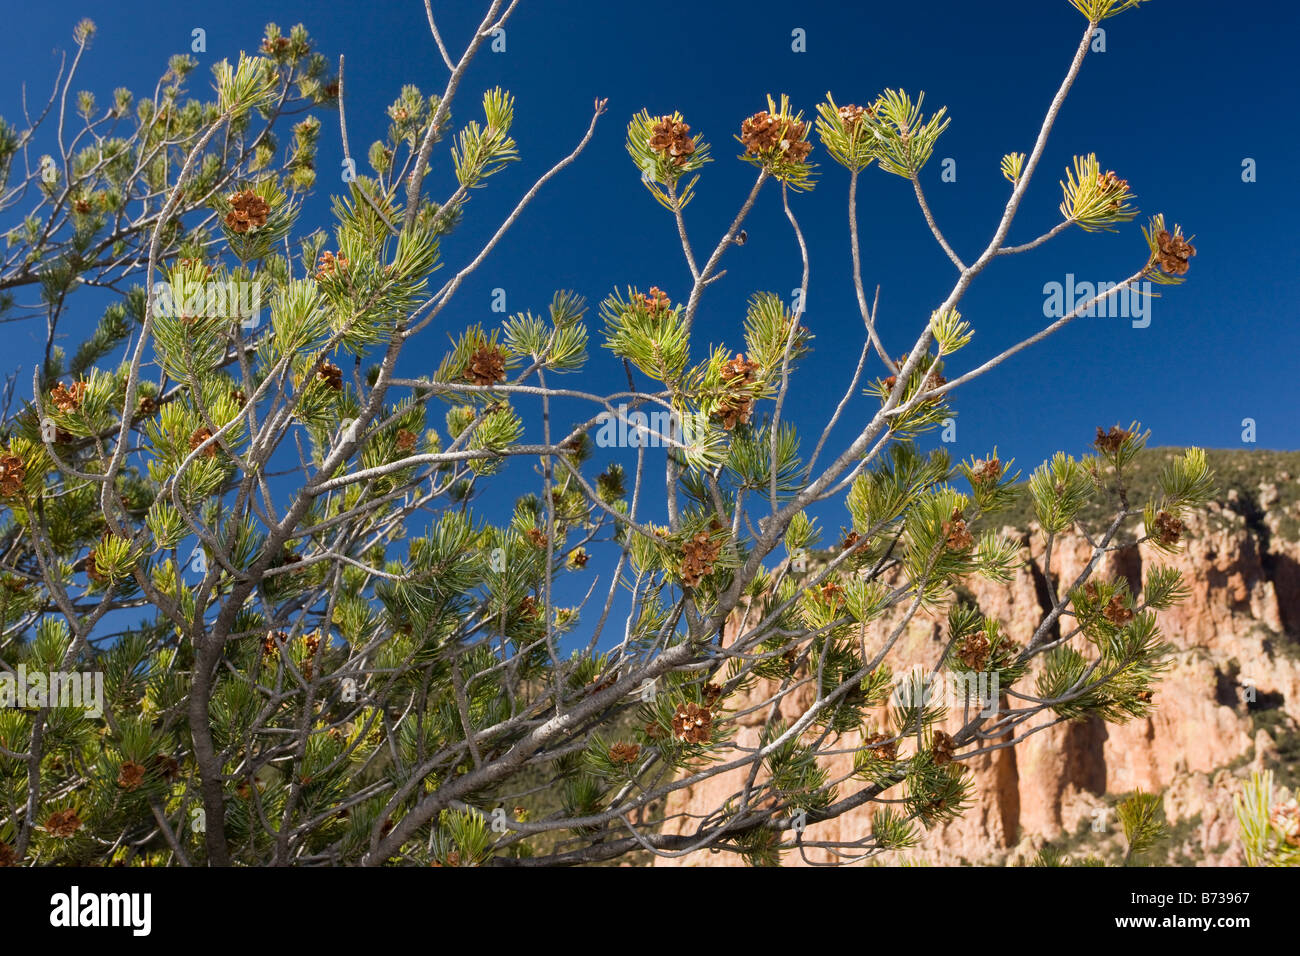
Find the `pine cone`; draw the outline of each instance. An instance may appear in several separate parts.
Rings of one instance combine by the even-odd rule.
[[[128,791],[136,790],[143,782],[147,769],[141,764],[128,760],[121,765],[117,780],[118,786]]]
[[[69,839],[82,827],[83,823],[75,809],[68,809],[54,812],[47,819],[44,825],[44,830],[56,839]]]
[[[634,302],[653,315],[663,310],[671,309],[671,300],[667,293],[656,286],[652,286],[647,294],[633,293],[632,298]]]
[[[947,383],[947,379],[935,369],[932,368],[926,378],[922,387],[922,391],[927,391],[941,387]]]
[[[616,764],[625,764],[629,765],[635,763],[640,753],[640,746],[636,744],[620,742],[611,746],[608,753],[609,759]]]
[[[1157,236],[1158,253],[1157,258],[1161,268],[1167,273],[1173,275],[1185,275],[1189,268],[1189,259],[1196,254],[1196,250],[1180,235],[1172,235],[1166,230],[1162,230]]]
[[[860,106],[849,104],[839,108],[837,112],[842,126],[845,132],[850,133],[855,129],[868,113],[867,109]]]
[[[16,865],[17,861],[16,851],[8,843],[0,843],[0,868],[5,867],[12,867]]]
[[[756,155],[773,148],[780,142],[780,121],[765,111],[761,111],[742,121],[741,140],[749,154]]]
[[[306,654],[302,669],[303,677],[310,682],[314,676],[315,657],[320,648],[321,638],[319,631],[313,631],[303,636]]]
[[[506,379],[505,361],[506,357],[503,351],[497,346],[485,345],[474,352],[469,361],[467,376],[476,386],[489,386]]]
[[[1294,797],[1284,803],[1280,803],[1273,808],[1270,819],[1275,828],[1282,834],[1287,844],[1294,847],[1300,846],[1300,805]]]
[[[984,670],[990,654],[990,645],[986,633],[981,631],[965,638],[959,646],[957,656],[969,670],[978,672]]]
[[[73,412],[78,409],[85,395],[86,387],[86,382],[76,382],[70,387],[66,387],[61,383],[57,384],[50,392],[50,398],[58,410],[65,413]]]
[[[396,435],[396,448],[401,452],[405,453],[411,451],[415,446],[417,442],[417,438],[415,434],[406,429],[399,429]]]
[[[996,483],[1002,474],[1002,465],[998,458],[994,456],[974,463],[971,469],[971,477],[974,484],[981,485]]]
[[[683,583],[690,587],[697,587],[703,578],[711,572],[721,550],[721,545],[713,541],[706,532],[700,532],[683,545],[683,554],[681,575]]]
[[[863,741],[863,747],[870,750],[874,758],[885,761],[894,761],[897,757],[898,741],[891,739],[888,734],[879,733],[871,736]]]
[[[800,123],[794,123],[788,133],[789,138],[782,141],[782,147],[790,159],[796,162],[803,162],[811,152],[812,144],[801,138],[807,125]]]
[[[1133,619],[1134,614],[1125,604],[1121,596],[1117,594],[1113,596],[1102,612],[1105,618],[1117,626],[1123,626]]]
[[[318,259],[318,270],[316,276],[318,280],[335,275],[337,270],[346,269],[349,265],[349,260],[341,254],[337,255],[326,250]]]
[[[16,455],[6,454],[0,457],[0,496],[7,497],[12,497],[21,491],[26,471],[24,461]]]
[[[746,360],[744,353],[737,353],[734,358],[723,364],[721,372],[722,380],[728,384],[738,382],[751,383],[754,379],[754,372],[760,368],[758,363]]]
[[[145,395],[140,397],[137,407],[137,414],[142,417],[152,416],[157,410],[158,406],[156,400],[149,396]]]
[[[742,122],[741,140],[749,154],[757,155],[778,149],[785,153],[787,157],[797,162],[803,161],[810,154],[812,145],[802,139],[808,127],[806,123],[782,120],[765,111],[761,111]]]
[[[1104,432],[1101,427],[1097,427],[1097,433],[1094,443],[1098,450],[1110,454],[1117,453],[1124,441],[1130,437],[1132,433],[1123,429],[1117,425]]]
[[[266,224],[270,209],[266,201],[251,190],[245,189],[227,198],[232,208],[225,218],[225,223],[231,231],[242,234]]]
[[[99,584],[104,584],[108,580],[98,570],[96,562],[97,555],[96,550],[92,548],[88,552],[82,563],[83,568],[88,578],[93,582]]]
[[[713,717],[710,710],[693,702],[678,705],[672,720],[673,735],[680,741],[691,744],[705,744],[709,741]]]
[[[947,547],[955,552],[963,552],[969,550],[974,545],[974,540],[968,529],[962,513],[959,509],[954,508],[950,520],[943,524],[942,529]]]
[[[934,764],[941,766],[950,763],[953,759],[955,748],[955,743],[952,737],[944,731],[937,730],[933,731],[932,750]]]
[[[263,53],[269,56],[283,55],[290,48],[290,41],[288,37],[280,36],[273,40],[269,38],[264,38],[261,45],[261,49]]]
[[[274,656],[278,654],[280,645],[287,641],[288,637],[287,633],[283,631],[273,631],[267,633],[263,640],[263,652],[268,656]]]
[[[1175,544],[1180,540],[1185,529],[1185,525],[1183,521],[1175,517],[1166,511],[1162,510],[1157,512],[1155,523],[1157,541],[1162,545],[1169,546]]]
[[[1097,188],[1103,197],[1109,197],[1108,208],[1113,212],[1118,211],[1122,206],[1124,197],[1129,185],[1127,180],[1120,179],[1115,172],[1107,170],[1104,174],[1098,174],[1097,181]]]
[[[676,121],[671,116],[663,116],[652,129],[652,135],[648,142],[649,147],[671,161],[676,166],[683,166],[695,151],[695,143],[689,134],[690,125]]]
[[[754,407],[754,400],[752,396],[742,391],[728,393],[720,398],[716,407],[710,415],[714,419],[720,421],[724,430],[730,431],[740,424],[747,424],[751,419]]]
[[[897,375],[890,375],[883,380],[885,389],[892,392],[897,383]],[[894,361],[894,366],[900,371],[904,368],[909,357],[910,356],[904,355]]]
[[[210,428],[203,426],[192,433],[189,440],[189,444],[192,451],[197,449],[214,436]],[[218,447],[216,443],[208,444],[204,449],[202,453],[205,457],[213,458],[217,455]]]
[[[317,377],[332,390],[341,391],[343,386],[341,369],[327,360],[322,360],[316,370]]]

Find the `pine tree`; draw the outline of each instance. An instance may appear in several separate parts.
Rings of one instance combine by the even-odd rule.
[[[1234,796],[1234,806],[1239,826],[1239,832],[1247,866],[1300,866],[1300,806],[1297,802],[1297,794],[1282,787],[1275,789],[1272,771],[1254,772],[1243,787],[1242,793]]]
[[[995,531],[1021,476],[995,453],[961,462],[920,443],[952,417],[955,390],[1138,282],[1182,283],[1194,250],[1180,228],[1151,217],[1130,276],[999,355],[961,364],[976,329],[957,310],[968,286],[1000,256],[1031,252],[1066,229],[1113,230],[1138,216],[1128,184],[1088,154],[1064,172],[1061,224],[1034,241],[1008,246],[1009,233],[1097,24],[1140,0],[1071,0],[1089,22],[1030,154],[1008,153],[1000,168],[1012,188],[991,242],[968,262],[949,243],[930,212],[919,177],[949,119],[901,89],[849,106],[828,97],[807,115],[780,95],[738,124],[739,157],[754,173],[738,213],[706,256],[697,253],[683,215],[716,157],[681,114],[636,113],[626,128],[631,171],[676,225],[693,284],[685,296],[629,286],[604,295],[594,351],[587,299],[571,290],[492,326],[459,327],[423,376],[402,377],[402,354],[437,348],[457,293],[550,180],[581,159],[607,104],[477,252],[439,283],[443,240],[475,212],[470,199],[517,158],[512,94],[495,88],[451,115],[468,62],[515,8],[494,0],[458,60],[433,33],[451,78],[440,95],[406,85],[387,109],[388,133],[360,156],[347,141],[345,72],[314,51],[305,28],[268,27],[257,54],[217,66],[211,103],[181,100],[194,61],[175,57],[150,100],[117,91],[107,112],[82,95],[85,137],[33,170],[20,162],[40,130],[0,126],[3,209],[37,196],[36,209],[14,225],[0,283],[8,307],[27,294],[49,326],[31,397],[4,420],[1,675],[102,674],[103,714],[29,695],[0,710],[0,864],[533,865],[586,863],[707,847],[764,865],[805,844],[805,828],[876,801],[871,832],[830,847],[846,862],[904,848],[970,803],[969,759],[1042,729],[1034,719],[1123,721],[1148,714],[1166,653],[1156,616],[1183,596],[1177,571],[1150,567],[1140,588],[1093,573],[1140,516],[1143,542],[1173,552],[1213,482],[1203,453],[1193,448],[1166,469],[1158,501],[1130,502],[1125,470],[1149,437],[1139,426],[1099,428],[1090,455],[1057,454],[1028,477],[1053,607],[1023,647],[975,606],[950,599],[972,575],[1005,581],[1020,562],[1018,546]],[[864,331],[859,362],[834,418],[811,444],[786,419],[800,362],[814,345],[807,244],[796,215],[798,193],[844,183],[814,162],[819,149],[846,173],[854,283]],[[907,182],[957,278],[901,357],[887,352],[861,277],[856,200],[871,166]],[[698,313],[757,200],[777,193],[802,255],[802,284],[795,302],[755,289],[726,345],[701,342]],[[947,669],[998,681],[998,701],[959,701],[960,729],[941,729],[951,705],[930,700],[896,645],[914,616],[947,604]],[[349,168],[329,234],[299,227],[324,111],[336,108]],[[1059,585],[1051,570],[1054,543],[1097,500],[1111,508],[1084,573]],[[665,798],[694,781],[739,768],[748,783],[703,819],[665,820]],[[69,359],[54,343],[73,292],[113,291],[100,324]],[[595,395],[576,373],[612,361],[627,371],[627,391]],[[592,434],[606,427],[636,453],[623,462],[598,462]],[[426,192],[430,164],[450,151],[455,187],[441,199]],[[856,739],[853,778],[832,780],[822,758]],[[762,719],[757,748],[736,745],[740,700]],[[586,402],[590,415],[567,423],[554,412],[560,400]],[[864,422],[841,448],[830,435],[850,413]],[[820,526],[825,502],[845,506],[838,534]],[[1135,817],[1130,846],[1138,853],[1151,828]],[[587,591],[580,607],[560,607],[557,593]],[[77,29],[78,59],[94,31],[86,23]],[[797,716],[780,712],[806,686]],[[620,635],[614,607],[630,608]]]

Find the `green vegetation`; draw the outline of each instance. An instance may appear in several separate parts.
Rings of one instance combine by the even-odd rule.
[[[1280,517],[1278,536],[1285,540],[1300,540],[1300,452],[1235,449],[1206,449],[1205,456],[1217,483],[1215,500],[1226,503],[1234,490],[1241,502],[1232,509],[1246,516],[1249,523],[1263,515],[1264,509],[1259,502],[1261,488],[1269,484],[1276,487],[1279,498],[1268,507],[1268,511]],[[1145,449],[1137,454],[1126,470],[1126,485],[1131,505],[1139,508],[1160,495],[1159,477],[1167,464],[1183,453],[1184,449],[1159,446]],[[1025,529],[1036,520],[1027,481],[1015,485],[1015,497],[1002,516],[1008,526]],[[1109,516],[1103,499],[1093,499],[1080,510],[1079,518],[1090,525],[1104,520]],[[1135,523],[1122,531],[1122,536],[1132,540]]]

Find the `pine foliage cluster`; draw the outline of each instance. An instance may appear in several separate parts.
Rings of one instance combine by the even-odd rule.
[[[968,759],[1047,720],[1127,720],[1147,714],[1167,652],[1157,615],[1183,595],[1176,571],[1152,566],[1140,586],[1087,573],[1053,593],[1053,610],[1023,644],[955,592],[974,576],[1006,582],[1022,563],[1019,546],[998,533],[1020,474],[993,452],[958,462],[925,442],[955,417],[954,389],[988,367],[965,360],[977,331],[957,308],[963,290],[1004,248],[1004,233],[968,267],[934,231],[961,271],[955,291],[914,326],[915,344],[900,357],[885,350],[857,268],[857,191],[911,183],[929,220],[919,179],[950,119],[899,88],[844,106],[829,96],[807,114],[779,95],[737,125],[738,156],[755,178],[744,205],[711,254],[697,259],[682,213],[722,162],[681,114],[636,113],[626,128],[631,169],[678,228],[693,287],[563,291],[497,323],[459,326],[448,304],[541,187],[580,156],[606,107],[598,100],[585,137],[531,188],[478,254],[442,270],[444,239],[462,226],[482,188],[513,188],[515,98],[498,88],[465,105],[460,72],[515,8],[492,4],[442,94],[404,86],[386,111],[387,135],[360,152],[332,199],[332,228],[307,232],[301,215],[323,129],[346,117],[345,77],[301,28],[268,27],[254,54],[220,62],[207,82],[190,56],[175,57],[149,99],[118,90],[104,109],[82,94],[81,129],[64,155],[26,166],[37,132],[0,123],[0,185],[12,220],[0,284],[4,308],[36,307],[51,329],[28,398],[6,416],[0,452],[0,675],[102,674],[102,714],[27,698],[0,709],[0,864],[496,865],[594,863],[636,853],[712,848],[764,866],[816,839],[815,824],[871,802],[871,830],[831,848],[844,863],[907,847],[972,804]],[[853,437],[801,434],[785,417],[820,317],[805,309],[808,269],[795,302],[761,288],[735,307],[735,328],[702,330],[696,314],[755,201],[778,197],[803,248],[792,196],[841,184],[846,171],[864,346],[858,372],[843,394]],[[1059,454],[1032,471],[1027,490],[1049,547],[1099,501],[1113,519],[1091,531],[1100,558],[1135,521],[1154,548],[1176,551],[1213,484],[1204,454],[1194,448],[1170,464],[1153,502],[1129,501],[1125,472],[1148,438],[1137,424],[1099,431],[1089,455]],[[911,619],[947,608],[946,668],[996,682],[994,702],[932,700],[898,641]],[[1087,155],[1065,172],[1062,228],[1117,229],[1137,216],[1127,184]],[[1181,282],[1192,247],[1154,217],[1133,278]],[[686,782],[740,768],[742,785],[702,817],[669,808]],[[69,356],[54,333],[92,286],[113,293],[97,325]],[[1037,166],[1042,144],[1002,160],[1014,210]],[[613,419],[654,441],[614,456],[593,439]],[[627,392],[592,394],[583,373],[601,362],[627,372]],[[1124,820],[1135,853],[1154,837],[1148,806],[1134,803]],[[1073,0],[1089,24],[1137,4]],[[852,776],[834,779],[824,758],[852,749]],[[425,173],[444,163],[449,194],[430,196]],[[587,403],[589,415],[570,421],[560,401]],[[76,34],[80,57],[94,32],[87,23]],[[416,339],[424,371],[409,376]]]

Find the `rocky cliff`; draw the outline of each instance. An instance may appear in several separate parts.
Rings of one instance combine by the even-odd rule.
[[[1169,564],[1181,569],[1191,595],[1159,618],[1164,633],[1177,650],[1154,698],[1154,714],[1121,726],[1095,721],[1058,724],[971,762],[977,798],[961,818],[929,831],[917,849],[881,859],[887,863],[1008,864],[1028,862],[1046,842],[1075,858],[1094,853],[1115,860],[1121,855],[1114,805],[1123,794],[1138,789],[1161,794],[1172,838],[1148,859],[1152,863],[1228,865],[1241,864],[1232,798],[1252,768],[1272,768],[1288,787],[1300,782],[1300,482],[1300,453],[1213,452],[1209,454],[1220,483],[1220,498],[1189,522],[1190,539],[1184,553],[1170,557],[1135,544],[1110,554],[1100,573],[1139,581],[1148,565]],[[1008,585],[972,580],[967,595],[1023,645],[1043,616],[1047,590],[1040,570],[1043,539],[1026,514],[1018,527],[1006,530],[1020,539],[1025,565]],[[946,642],[946,608],[914,618],[891,659],[933,665]],[[720,805],[740,781],[724,774],[673,795],[667,815],[706,813]],[[1083,567],[1091,549],[1081,536],[1058,539],[1052,576],[1067,582]],[[869,807],[808,828],[808,839],[860,836],[870,831]],[[828,759],[833,780],[848,776],[858,735],[850,733],[840,745],[847,753]],[[655,865],[736,865],[733,855],[699,853]],[[756,745],[758,716],[735,734],[739,746]],[[1176,450],[1153,449],[1143,461],[1151,474]],[[798,715],[811,695],[786,702],[786,715]],[[786,852],[784,865],[803,865],[800,853]],[[808,850],[808,861],[825,861],[827,855]]]

